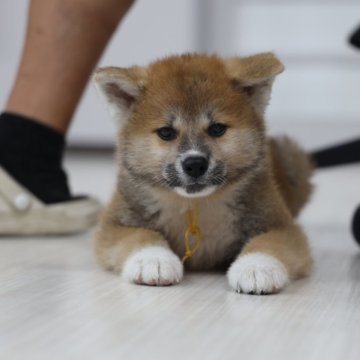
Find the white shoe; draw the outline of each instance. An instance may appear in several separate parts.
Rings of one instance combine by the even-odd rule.
[[[93,198],[87,198],[59,203],[53,204],[45,204],[11,177],[1,166],[0,169],[0,235],[32,235],[69,234],[83,231],[89,228],[95,224],[99,215],[101,208],[99,201]]]

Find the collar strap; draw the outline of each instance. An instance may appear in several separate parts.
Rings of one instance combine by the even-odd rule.
[[[195,206],[189,208],[187,212],[187,218],[188,226],[184,236],[185,252],[184,256],[183,256],[182,260],[183,264],[186,260],[194,255],[201,245],[202,239],[202,234],[199,225],[199,211],[198,204],[193,205]],[[192,247],[191,241],[192,237],[195,241]]]

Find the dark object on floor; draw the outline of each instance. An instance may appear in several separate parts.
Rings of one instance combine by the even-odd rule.
[[[354,236],[356,240],[359,244],[360,246],[360,205],[355,212],[353,219],[352,226],[352,231]],[[360,49],[360,26],[350,37],[349,41],[350,43],[351,44],[359,49]],[[358,148],[358,153],[360,153],[360,151]]]
[[[316,151],[311,154],[317,168],[321,168],[339,165],[348,164],[356,162],[360,162],[360,138],[349,142],[337,145],[331,147]],[[352,222],[352,232],[356,241],[360,244],[360,205],[359,205],[353,217]]]
[[[355,47],[359,48],[360,50],[360,27],[353,33],[352,33],[349,39],[349,43]]]
[[[352,223],[352,232],[355,239],[358,243],[360,246],[360,205],[355,212]]]

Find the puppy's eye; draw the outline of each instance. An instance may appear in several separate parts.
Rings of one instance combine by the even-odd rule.
[[[177,136],[177,131],[171,127],[163,127],[156,130],[156,131],[158,135],[162,140],[169,141],[174,140]]]
[[[226,132],[227,128],[227,126],[223,124],[219,123],[215,123],[211,125],[210,125],[207,131],[210,136],[213,137],[221,137]]]

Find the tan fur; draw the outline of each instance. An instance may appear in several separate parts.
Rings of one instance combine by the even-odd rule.
[[[253,238],[244,248],[241,254],[242,255],[254,252],[259,252],[271,255],[281,261],[289,273],[290,279],[297,279],[309,275],[312,265],[312,260],[306,238],[299,227],[295,225],[291,225],[281,229],[275,229]]]
[[[123,226],[119,226],[117,223],[113,223],[113,219],[116,218],[116,214],[119,210],[118,204],[123,203],[120,194],[115,194],[113,200],[108,209],[102,216],[98,230],[97,228],[95,247],[96,254],[99,262],[105,269],[117,272],[120,271],[124,262],[131,253],[144,247],[144,246],[157,245],[168,247],[167,241],[157,232],[143,228],[136,228]]]
[[[311,166],[308,158],[300,148],[288,139],[276,140],[266,140],[262,115],[270,96],[271,87],[274,77],[284,69],[281,63],[273,54],[262,54],[247,58],[233,58],[223,60],[215,56],[197,55],[176,56],[156,62],[145,68],[134,67],[129,69],[107,68],[98,70],[95,78],[121,124],[117,154],[120,171],[116,192],[101,221],[96,237],[96,253],[101,264],[108,269],[119,271],[130,254],[145,246],[155,244],[169,247],[181,258],[184,253],[184,233],[186,229],[186,211],[194,201],[180,196],[166,185],[164,179],[165,165],[175,163],[183,146],[203,147],[211,152],[212,163],[223,162],[227,178],[212,194],[197,199],[200,211],[200,226],[203,233],[203,242],[198,252],[185,265],[189,268],[201,270],[226,266],[238,256],[253,252],[262,252],[273,256],[285,266],[291,278],[298,278],[309,273],[311,266],[311,256],[305,235],[293,219],[308,199],[311,191],[309,181]],[[156,135],[156,130],[169,122],[169,117],[178,131],[177,139],[165,142]],[[212,117],[218,122],[227,124],[228,130],[224,136],[210,139],[206,132]],[[126,115],[118,116],[118,112]]]
[[[280,192],[284,199],[287,206],[294,217],[296,217],[305,204],[309,199],[312,192],[312,186],[309,180],[312,174],[314,167],[308,155],[304,153],[302,149],[292,140],[287,137],[281,137],[283,138],[270,139],[269,144],[270,148],[272,169]]]

